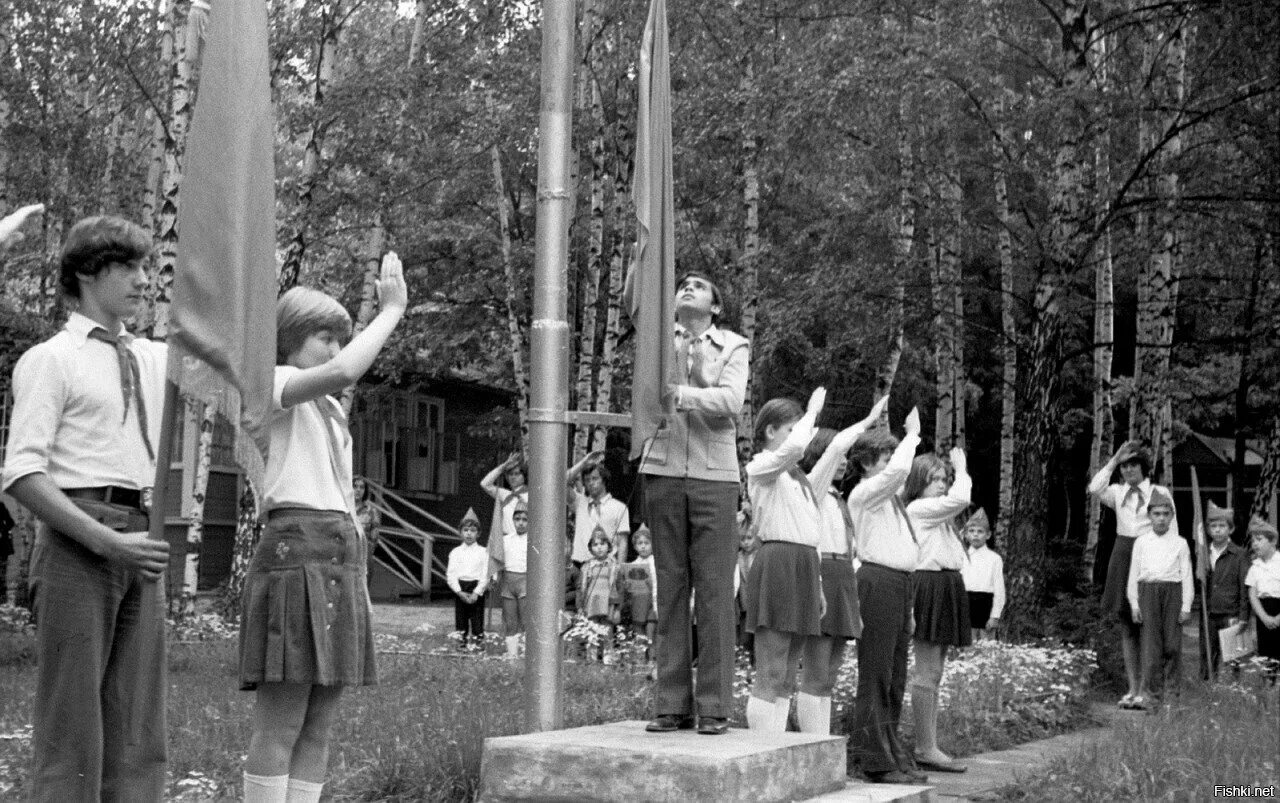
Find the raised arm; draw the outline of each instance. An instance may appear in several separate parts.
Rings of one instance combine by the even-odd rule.
[[[746,467],[746,472],[749,477],[758,480],[771,480],[797,464],[803,456],[805,450],[816,433],[816,418],[820,413],[825,400],[825,388],[819,387],[812,393],[806,412],[794,425],[788,436],[777,450],[763,450],[754,455]]]
[[[850,493],[847,500],[848,505],[868,508],[875,507],[886,502],[901,489],[909,473],[916,450],[920,442],[920,426],[918,410],[913,408],[904,421],[905,436],[893,453],[885,469],[878,473],[861,481]]]
[[[603,462],[605,455],[604,450],[598,450],[589,453],[567,470],[565,477],[566,484],[573,486],[578,480],[583,472],[590,468]]]
[[[1113,494],[1109,493],[1110,480],[1119,464],[1136,453],[1137,441],[1126,441],[1116,451],[1108,461],[1091,479],[1087,487],[1088,493],[1099,497],[1099,501],[1103,504],[1114,509],[1116,504]]]
[[[482,478],[480,484],[483,490],[496,500],[502,501],[505,490],[497,484],[507,470],[519,463],[520,453],[513,451],[504,462],[495,467]]]
[[[964,451],[959,448],[953,448],[950,453],[950,459],[956,474],[955,480],[944,496],[918,499],[911,502],[908,508],[912,518],[924,523],[939,523],[947,521],[964,512],[970,505],[972,489],[972,480],[967,471],[967,461]]]
[[[816,497],[820,499],[827,493],[833,480],[835,471],[841,460],[852,447],[858,437],[877,422],[888,402],[887,395],[874,404],[870,412],[864,419],[837,433],[832,439],[828,447],[816,462],[808,477]]]
[[[394,252],[389,252],[382,260],[381,275],[377,285],[380,307],[379,314],[332,359],[316,367],[300,370],[289,379],[282,392],[281,403],[286,408],[311,400],[340,392],[357,381],[370,367],[407,308],[408,296],[401,261]]]
[[[44,212],[45,208],[43,204],[37,203],[21,207],[0,220],[0,253],[22,241],[24,237],[20,230],[30,217]]]

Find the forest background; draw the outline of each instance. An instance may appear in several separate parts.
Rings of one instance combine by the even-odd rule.
[[[1167,478],[1172,449],[1189,431],[1234,438],[1236,467],[1243,466],[1246,439],[1263,439],[1266,458],[1254,510],[1261,513],[1280,476],[1280,30],[1272,0],[1035,0],[684,0],[670,4],[678,267],[711,271],[728,293],[727,324],[753,340],[751,392],[742,431],[764,399],[829,387],[828,425],[846,425],[892,387],[891,421],[920,406],[930,447],[967,446],[979,503],[993,513],[1010,583],[1009,627],[1033,635],[1049,595],[1088,581],[1100,515],[1082,493],[1088,477],[1127,436],[1154,445],[1158,477]],[[269,0],[281,290],[300,282],[335,293],[364,321],[374,310],[372,271],[386,248],[404,257],[415,306],[374,371],[389,382],[449,374],[519,391],[517,409],[496,411],[483,425],[516,445],[525,426],[539,91],[539,5],[531,0]],[[40,229],[5,257],[0,310],[0,372],[57,323],[56,254],[66,227],[88,213],[121,213],[154,229],[158,252],[146,330],[164,336],[176,248],[185,136],[198,101],[199,50],[209,5],[189,0],[0,0],[0,214],[30,201],[48,205]],[[634,142],[636,58],[647,5],[639,0],[579,0],[574,163],[577,198],[571,233],[572,406],[603,411],[628,410],[632,352],[619,298],[635,232],[629,193]],[[626,434],[579,428],[572,447],[625,450]],[[1249,515],[1249,499],[1235,499],[1238,518]]]

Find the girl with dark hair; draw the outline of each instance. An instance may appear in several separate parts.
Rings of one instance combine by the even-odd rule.
[[[915,667],[912,679],[912,705],[915,727],[915,761],[923,768],[941,772],[962,772],[968,769],[942,752],[937,743],[938,688],[941,680],[949,647],[962,647],[972,643],[968,601],[961,572],[965,562],[965,549],[954,520],[969,507],[972,487],[964,450],[955,447],[948,456],[956,478],[951,482],[947,463],[933,453],[915,457],[903,491],[903,499],[919,545],[919,556],[914,575],[914,637]]]

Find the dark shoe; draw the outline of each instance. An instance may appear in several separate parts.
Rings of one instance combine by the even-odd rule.
[[[946,763],[941,763],[923,760],[917,757],[915,760],[917,765],[921,768],[927,770],[945,773],[963,773],[967,771],[967,766],[954,761]]]
[[[677,730],[693,729],[695,724],[693,716],[684,716],[672,714],[663,714],[657,716],[646,725],[645,731],[658,733],[673,732]]]
[[[721,735],[726,733],[729,728],[728,718],[712,717],[704,716],[699,718],[697,732],[703,735]]]
[[[922,783],[927,780],[927,776],[917,773],[913,773],[909,774],[899,770],[892,770],[880,772],[869,772],[865,773],[869,781],[873,783],[900,784],[917,784]]]

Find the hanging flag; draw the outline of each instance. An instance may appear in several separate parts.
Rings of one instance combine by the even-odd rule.
[[[275,256],[274,121],[268,70],[267,6],[260,0],[217,0],[207,14],[197,104],[187,142],[178,220],[180,236],[172,295],[168,374],[184,393],[212,405],[236,427],[235,456],[251,480],[260,485],[268,443],[275,356],[276,260]]]
[[[662,426],[669,405],[664,398],[667,386],[677,383],[674,344],[675,247],[669,49],[665,0],[652,0],[642,39],[639,66],[637,130],[633,185],[633,197],[638,222],[637,243],[629,276],[629,306],[636,333],[635,361],[632,388],[632,458],[640,457],[645,445]]]

